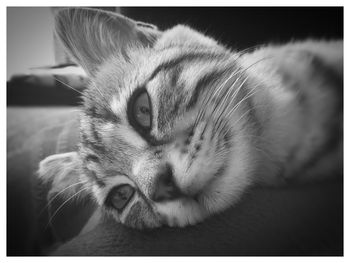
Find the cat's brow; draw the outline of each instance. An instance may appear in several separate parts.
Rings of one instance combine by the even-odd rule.
[[[186,107],[187,110],[193,107],[197,102],[200,95],[207,86],[215,81],[217,81],[221,76],[227,72],[227,68],[222,68],[224,69],[216,69],[213,71],[209,72],[204,75],[198,80],[189,100],[189,101]]]
[[[181,55],[163,63],[162,63],[156,67],[150,76],[147,81],[148,82],[152,81],[161,71],[169,70],[175,67],[184,62],[189,62],[195,60],[214,60],[221,59],[227,55],[222,53],[208,52],[197,52],[195,53],[191,53],[181,54]]]
[[[95,105],[88,107],[86,107],[85,111],[86,115],[87,115],[92,118],[96,118],[102,120],[110,122],[117,124],[121,122],[121,119],[113,112],[108,108],[102,108],[103,113],[98,113]]]

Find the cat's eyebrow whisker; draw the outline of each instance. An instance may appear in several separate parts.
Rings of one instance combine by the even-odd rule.
[[[46,227],[46,228],[50,226],[49,225],[53,222],[52,221],[57,214],[63,207],[65,205],[71,200],[82,192],[89,189],[91,187],[89,186],[87,187],[86,187],[80,190],[69,198],[59,206],[50,218],[48,223]]]
[[[113,112],[113,110],[110,104],[105,97],[100,89],[93,83],[92,84],[93,88],[94,88],[98,91],[101,96],[101,97],[105,102],[107,107]],[[103,106],[102,104],[101,106]]]
[[[70,85],[55,77],[53,77],[54,79],[62,84],[67,87],[82,95],[82,96],[86,96],[85,94],[74,88]]]
[[[39,212],[39,215],[41,215],[50,205],[59,195],[73,187],[77,185],[85,184],[85,183],[89,182],[87,179],[86,181],[78,182],[70,185],[66,187],[62,190],[57,193],[53,198],[51,198],[44,208]]]

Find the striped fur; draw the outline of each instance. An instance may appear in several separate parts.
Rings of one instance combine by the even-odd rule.
[[[81,172],[77,177],[87,181],[97,202],[118,221],[135,228],[149,228],[163,225],[184,226],[196,223],[235,204],[248,187],[256,183],[279,185],[290,180],[320,178],[342,169],[342,80],[343,46],[341,41],[306,41],[277,46],[266,46],[249,53],[228,50],[214,40],[185,26],[177,26],[161,33],[156,27],[131,20],[122,16],[90,9],[65,9],[57,15],[57,31],[64,44],[91,77],[89,88],[84,92],[81,119],[81,139],[79,153]],[[148,130],[140,130],[130,119],[130,104],[134,93],[146,90],[150,98],[152,111],[152,127]],[[157,186],[159,171],[165,167],[170,167],[177,191],[181,193],[177,198],[158,202],[152,201],[151,196]],[[136,189],[136,193],[123,211],[119,212],[105,205],[105,201],[112,188],[127,183]],[[44,160],[40,166],[50,170],[50,164]]]

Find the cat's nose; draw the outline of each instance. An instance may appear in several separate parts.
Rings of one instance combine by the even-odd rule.
[[[173,173],[171,168],[170,165],[166,165],[166,166],[161,168],[156,177],[156,182],[152,193],[150,197],[153,201],[158,202],[160,202],[177,198],[181,195],[181,192],[178,187],[177,187],[173,177]]]

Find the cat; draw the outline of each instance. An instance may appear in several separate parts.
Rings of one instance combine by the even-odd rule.
[[[326,41],[307,40],[280,45],[272,44],[241,52],[231,50],[209,37],[187,26],[179,25],[164,31],[158,30],[156,26],[136,21],[115,13],[85,8],[67,8],[59,11],[56,17],[56,32],[66,49],[84,69],[90,78],[89,87],[83,92],[80,122],[80,142],[78,151],[52,155],[40,162],[38,172],[43,181],[52,182],[50,196],[61,192],[72,198],[78,195],[90,194],[104,212],[111,215],[119,222],[133,228],[143,229],[163,226],[182,227],[195,224],[214,214],[234,206],[251,186],[258,184],[278,186],[294,182],[307,182],[338,174],[342,169],[342,140],[343,44],[342,40]]]

